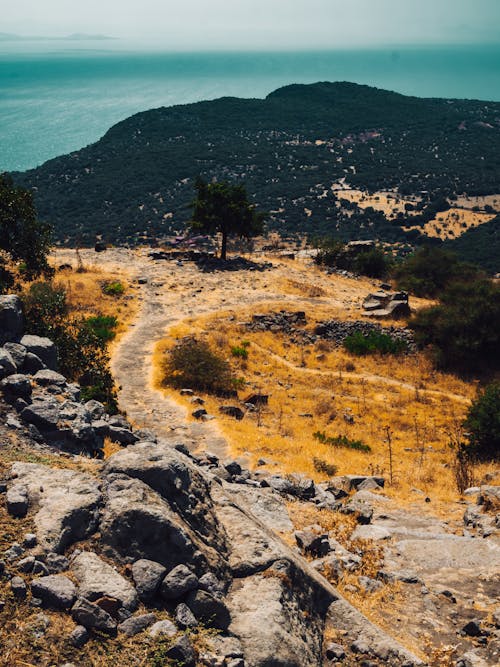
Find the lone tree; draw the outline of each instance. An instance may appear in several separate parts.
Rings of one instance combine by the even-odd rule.
[[[247,238],[262,233],[265,213],[255,211],[255,205],[249,202],[245,187],[240,184],[232,184],[227,181],[208,183],[199,177],[196,182],[196,188],[197,196],[193,203],[193,214],[190,228],[203,233],[211,234],[220,233],[222,237],[221,250],[221,259],[225,261],[227,252],[227,241],[229,234]]]
[[[50,227],[37,220],[32,194],[23,188],[15,186],[9,174],[0,174],[0,248],[8,254],[11,260],[21,265],[23,273],[28,279],[32,279],[42,274],[51,275],[51,270],[46,260],[50,245]],[[6,278],[9,270],[4,269]]]

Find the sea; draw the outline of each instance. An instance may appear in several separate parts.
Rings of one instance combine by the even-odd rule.
[[[230,96],[262,98],[279,87],[293,83],[311,83],[319,81],[350,81],[421,97],[461,98],[500,101],[500,45],[401,47],[321,51],[281,52],[169,52],[121,43],[121,41],[80,43],[24,41],[0,43],[0,171],[23,171],[37,166],[52,158],[81,148],[96,141],[115,123],[135,113],[154,108]]]

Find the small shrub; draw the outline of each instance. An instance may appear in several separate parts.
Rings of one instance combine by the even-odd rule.
[[[493,382],[480,392],[470,407],[463,425],[468,433],[468,444],[464,451],[468,454],[469,458],[476,458],[482,460],[500,460],[500,382]]]
[[[116,334],[114,330],[117,325],[117,318],[113,316],[96,316],[87,318],[85,324],[99,340],[105,343],[113,340]]]
[[[383,278],[388,274],[392,264],[392,258],[379,248],[373,248],[359,254],[354,261],[354,270],[358,273],[373,278]]]
[[[323,444],[331,445],[331,446],[351,449],[368,453],[371,452],[370,446],[359,440],[352,440],[343,435],[339,435],[335,437],[328,436],[323,432],[318,431],[312,434],[314,438]]]
[[[248,351],[247,347],[246,347],[242,345],[238,346],[232,346],[231,349],[231,354],[235,357],[240,358],[245,360],[248,359]]]
[[[408,344],[403,340],[393,338],[386,334],[373,331],[366,334],[356,332],[344,339],[343,344],[347,351],[353,354],[360,356],[377,353],[384,354],[400,354],[408,351]]]
[[[108,282],[102,285],[102,290],[105,295],[110,296],[120,296],[124,294],[125,288],[123,284],[119,281],[111,281],[113,282]]]
[[[335,476],[337,474],[338,470],[337,466],[329,463],[317,457],[313,457],[313,465],[315,470],[320,473],[323,473],[331,477]]]
[[[164,384],[177,388],[189,387],[194,390],[212,393],[221,393],[229,391],[233,388],[235,383],[229,363],[222,357],[211,350],[208,344],[204,341],[191,337],[182,339],[167,354],[162,366]]]

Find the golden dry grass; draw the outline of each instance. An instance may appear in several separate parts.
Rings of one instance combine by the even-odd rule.
[[[464,233],[468,230],[490,221],[494,218],[496,214],[494,214],[453,207],[441,213],[440,213],[432,220],[427,223],[422,227],[412,226],[405,228],[407,230],[417,229],[429,237],[438,238],[443,240],[456,238]]]
[[[281,333],[248,331],[241,323],[251,319],[251,308],[185,320],[172,329],[155,350],[155,386],[161,386],[159,361],[179,337],[192,334],[204,336],[214,348],[231,360],[236,376],[245,379],[245,388],[240,391],[241,398],[253,393],[269,394],[269,404],[262,411],[250,412],[239,422],[218,412],[221,404],[231,402],[204,395],[206,411],[217,416],[219,425],[230,444],[234,456],[246,456],[253,466],[259,458],[272,459],[284,473],[301,471],[318,481],[326,477],[315,469],[314,459],[336,466],[339,474],[380,474],[389,477],[389,449],[387,439],[387,426],[390,430],[393,459],[393,483],[387,486],[387,494],[409,503],[415,499],[412,489],[418,488],[438,504],[457,500],[451,463],[454,454],[448,446],[451,432],[455,435],[476,391],[475,384],[467,383],[455,376],[438,372],[423,354],[400,357],[355,357],[325,341],[310,346],[294,345]],[[318,442],[313,435],[317,430],[329,436],[343,435],[352,440],[360,440],[372,447],[370,453],[338,448]],[[334,310],[319,297],[312,308],[311,303],[303,302],[311,326],[318,320],[342,315],[340,309]],[[232,358],[229,349],[245,340],[249,342],[247,360]],[[276,311],[287,306],[283,303],[259,304],[257,312]],[[184,403],[188,409],[192,406],[172,390],[162,389],[173,398]],[[492,468],[486,464],[477,469],[479,479]],[[349,424],[344,417],[352,416],[355,423]],[[295,302],[293,309],[297,310],[300,302]]]

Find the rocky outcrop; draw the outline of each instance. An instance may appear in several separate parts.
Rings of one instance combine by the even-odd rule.
[[[365,314],[371,317],[380,318],[396,319],[409,317],[411,313],[408,301],[408,294],[405,292],[397,292],[391,293],[382,290],[368,295],[362,303]]]

